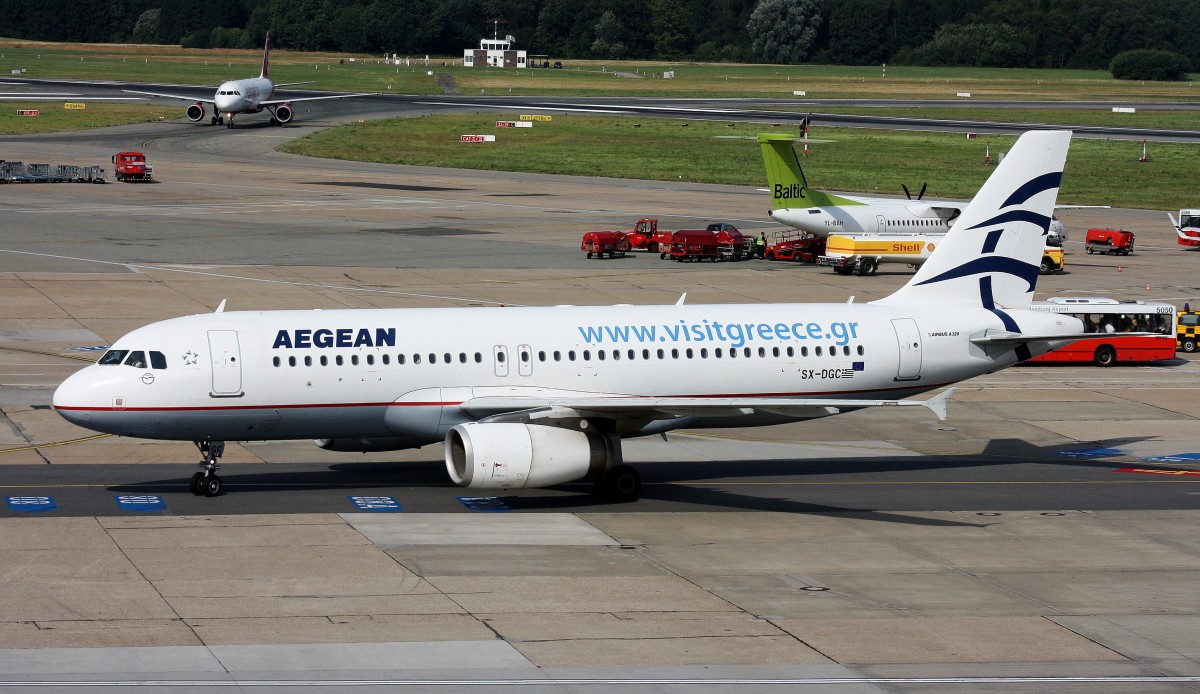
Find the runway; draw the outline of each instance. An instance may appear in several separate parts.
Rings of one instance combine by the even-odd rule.
[[[111,438],[47,446],[88,436],[48,409],[52,389],[100,346],[149,321],[214,309],[223,298],[231,309],[548,304],[673,303],[686,291],[688,302],[868,301],[907,282],[907,268],[850,278],[809,266],[773,263],[679,264],[644,255],[609,262],[584,259],[577,241],[586,229],[623,228],[650,214],[668,229],[728,220],[747,230],[770,229],[764,194],[751,188],[416,168],[312,160],[272,152],[280,140],[358,113],[318,113],[295,127],[210,128],[175,122],[38,138],[1,138],[0,147],[27,161],[105,161],[117,147],[147,150],[161,182],[149,185],[23,185],[0,190],[0,484],[4,497],[51,498],[53,510],[0,508],[0,685],[11,690],[99,689],[240,687],[257,691],[316,689],[659,691],[686,684],[709,691],[1197,691],[1200,663],[1195,595],[1200,583],[1196,426],[1200,413],[1200,364],[1188,357],[1155,367],[1019,367],[967,382],[952,397],[947,420],[898,408],[774,428],[685,433],[631,442],[627,451],[647,479],[643,498],[627,504],[601,502],[583,485],[485,496],[449,485],[437,447],[387,454],[330,454],[307,442],[232,444],[225,458],[226,493],[214,499],[192,497],[183,486],[198,457],[191,445]],[[1100,294],[1196,303],[1195,252],[1180,249],[1161,211],[1068,210],[1068,272],[1038,279],[1038,296]],[[1083,254],[1082,229],[1104,224],[1136,231],[1139,252],[1123,258]]]
[[[1028,129],[1071,129],[1078,138],[1183,142],[1200,142],[1200,130],[1058,124],[1014,123],[990,120],[933,118],[920,115],[922,109],[966,108],[1007,110],[1011,109],[1110,110],[1115,106],[1148,110],[1198,110],[1200,102],[1158,101],[911,100],[762,98],[561,97],[477,95],[423,95],[373,94],[353,99],[349,110],[363,117],[463,112],[516,113],[529,112],[592,115],[632,116],[770,124],[798,123],[807,116],[820,126],[966,133],[1018,135]],[[211,98],[213,89],[171,85],[113,82],[96,83],[52,80],[22,79],[13,82],[31,90],[70,89],[72,93],[91,98],[122,98],[130,96],[120,90],[161,91]],[[346,106],[320,102],[297,103],[297,123],[328,113],[347,113]],[[821,111],[825,108],[911,108],[913,115],[850,114]],[[295,97],[319,95],[325,93],[290,89],[284,92]],[[250,127],[265,125],[263,118],[243,117]]]

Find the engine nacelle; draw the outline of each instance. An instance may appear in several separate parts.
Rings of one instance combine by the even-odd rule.
[[[274,113],[276,120],[281,124],[289,123],[294,118],[294,107],[290,104],[282,104],[284,105],[277,106]]]
[[[619,460],[619,441],[606,436],[550,426],[515,423],[485,423],[471,422],[454,426],[447,435],[445,442],[445,456],[448,473],[455,484],[465,487],[489,489],[546,487],[570,482],[609,471]]]
[[[187,119],[192,122],[198,122],[204,119],[205,115],[205,109],[203,103],[195,103],[188,106],[186,110]]]
[[[413,437],[378,437],[376,438],[351,438],[313,439],[314,444],[322,449],[337,452],[381,452],[417,448],[431,442]]]

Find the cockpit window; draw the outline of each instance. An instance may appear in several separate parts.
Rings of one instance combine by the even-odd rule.
[[[145,354],[143,351],[131,351],[124,363],[129,366],[142,369],[147,368],[147,364]]]
[[[149,351],[151,366],[154,369],[159,370],[167,368],[167,361],[165,356],[163,353],[156,351]]]
[[[101,358],[98,362],[99,365],[117,365],[121,364],[128,353],[128,350],[108,350]]]

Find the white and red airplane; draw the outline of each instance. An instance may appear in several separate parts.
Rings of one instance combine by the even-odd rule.
[[[259,77],[224,82],[218,87],[212,99],[205,100],[185,95],[129,90],[121,90],[129,93],[164,98],[176,99],[193,102],[186,110],[187,118],[193,122],[201,122],[206,116],[205,104],[213,106],[212,125],[224,124],[230,128],[234,128],[234,116],[245,113],[259,113],[265,109],[271,112],[271,125],[282,125],[292,121],[295,113],[294,102],[349,98],[368,95],[363,93],[290,98],[275,98],[275,88],[305,83],[293,83],[275,84],[269,77],[269,32],[266,37],[262,67]]]
[[[868,407],[924,405],[942,417],[948,391],[925,401],[903,399],[1001,369],[1077,339],[1085,333],[1074,317],[1029,310],[1070,140],[1070,132],[1033,132],[1024,134],[908,284],[886,298],[863,304],[654,305],[268,311],[218,311],[152,323],[119,338],[98,362],[64,380],[53,397],[54,408],[68,421],[96,431],[140,438],[195,441],[205,457],[190,486],[195,495],[217,495],[222,488],[217,465],[226,441],[311,438],[322,448],[339,451],[396,451],[442,441],[449,477],[460,486],[485,489],[545,487],[594,477],[600,491],[627,499],[640,493],[640,474],[621,460],[621,439],[688,428],[757,426],[819,418]]]

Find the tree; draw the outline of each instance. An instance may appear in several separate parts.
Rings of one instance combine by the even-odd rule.
[[[933,39],[911,53],[913,62],[924,65],[991,67],[1025,67],[1033,63],[1032,36],[1011,26],[1003,24],[947,24],[939,28]]]
[[[751,38],[751,49],[754,56],[762,62],[788,64],[799,63],[808,56],[820,22],[819,0],[758,0],[747,24],[747,32]]]
[[[648,6],[650,13],[650,29],[655,51],[659,57],[669,59],[680,59],[690,50],[689,25],[689,17],[681,0],[650,0]]]
[[[627,47],[623,41],[625,30],[621,23],[610,9],[604,13],[595,27],[596,38],[592,45],[592,51],[598,58],[617,59],[623,58]]]
[[[1114,79],[1133,80],[1176,81],[1184,80],[1189,66],[1188,58],[1180,54],[1167,51],[1148,49],[1141,49],[1122,52],[1112,59],[1110,70]]]
[[[132,37],[135,42],[142,43],[148,43],[154,41],[158,35],[161,10],[160,8],[153,8],[142,13],[139,17],[133,29],[133,33]]]
[[[832,62],[838,64],[861,65],[878,64],[886,58],[887,50],[886,30],[889,18],[889,0],[845,0],[831,12],[829,27],[829,45]]]

